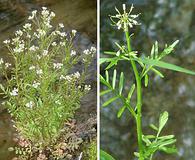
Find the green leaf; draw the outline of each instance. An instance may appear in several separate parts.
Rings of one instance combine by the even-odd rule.
[[[157,137],[153,135],[143,135],[149,139],[155,139]]]
[[[169,116],[167,111],[163,112],[160,116],[159,121],[159,126],[158,133],[159,135],[161,131],[167,122],[168,120],[168,116]]]
[[[120,108],[117,114],[117,118],[120,118],[125,110],[126,108],[126,106],[124,106]]]
[[[104,54],[115,55],[116,55],[116,52],[109,51],[105,51]]]
[[[102,91],[100,94],[100,96],[102,96],[112,91],[113,90],[104,90],[106,91]]]
[[[114,61],[113,59],[107,67],[106,66],[106,70],[107,70],[114,66],[115,65],[117,65],[118,60],[116,59]]]
[[[155,54],[154,50],[155,48],[153,44],[151,51],[151,57],[153,60],[154,56],[154,52]]]
[[[109,82],[109,74],[107,70],[105,72],[106,78],[106,82],[110,83]]]
[[[159,130],[158,127],[157,128],[154,124],[150,124],[150,126],[153,130],[158,131]]]
[[[128,94],[128,98],[127,98],[129,102],[135,89],[135,85],[134,83],[131,87],[131,88]]]
[[[149,78],[147,74],[146,73],[144,80],[145,84],[144,82],[145,86],[146,88],[148,86]]]
[[[120,97],[117,96],[115,97],[114,97],[105,102],[102,106],[105,107]]]
[[[142,138],[142,139],[146,144],[146,146],[148,146],[152,143],[151,142],[148,137],[143,135]]]
[[[124,73],[122,71],[120,75],[119,88],[119,93],[121,96],[123,88],[124,84]]]
[[[152,148],[158,148],[159,149],[165,146],[167,146],[175,143],[176,141],[176,139],[170,139],[166,140],[162,139],[163,140],[160,140],[152,142],[153,143],[149,146]]]
[[[178,44],[179,40],[176,40],[175,42],[167,47],[168,46],[164,46],[166,47],[160,55],[159,59],[160,59],[169,54],[173,51],[174,47]]]
[[[111,60],[110,58],[100,58],[99,62],[100,64],[100,65],[106,62],[112,61]]]
[[[159,148],[161,148],[168,145],[174,144],[176,141],[176,139],[169,139],[171,140],[164,141],[159,144]]]
[[[162,78],[164,78],[163,74],[161,72],[154,68],[150,69],[153,71]]]
[[[181,67],[177,66],[173,64],[167,63],[162,61],[154,60],[146,58],[142,58],[144,59],[138,59],[140,60],[136,59],[137,60],[139,60],[137,61],[142,60],[140,61],[148,65],[152,65],[162,68],[171,70],[184,73],[188,74],[195,75],[195,72]]]
[[[5,89],[3,85],[1,83],[0,85],[0,89],[4,92],[5,92]]]
[[[172,139],[176,136],[172,135],[168,135],[164,136],[158,137],[158,139],[163,139],[164,140],[168,139]]]
[[[115,160],[111,155],[106,152],[102,150],[100,150],[100,160]]]
[[[178,153],[178,152],[177,148],[173,147],[161,147],[160,150],[168,154]]]
[[[108,84],[104,78],[104,77],[100,75],[100,82],[107,86]]]
[[[158,42],[156,40],[155,45],[155,57],[153,58],[157,58],[158,56]]]
[[[140,156],[141,155],[137,152],[134,152],[134,155],[139,158]]]
[[[116,79],[116,77],[117,73],[116,68],[113,73],[112,85],[113,89],[115,89]]]

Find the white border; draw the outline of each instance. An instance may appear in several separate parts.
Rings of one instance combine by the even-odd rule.
[[[100,95],[99,97],[100,89],[100,83],[99,79],[100,67],[99,63],[100,51],[100,0],[97,0],[97,160],[100,160]]]

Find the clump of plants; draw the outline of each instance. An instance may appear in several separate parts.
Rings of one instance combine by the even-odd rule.
[[[130,32],[133,27],[139,24],[136,19],[140,14],[132,14],[133,4],[128,12],[124,3],[123,6],[123,14],[116,8],[117,14],[114,16],[110,16],[111,22],[112,20],[112,25],[116,26],[120,30],[122,30],[126,39],[123,44],[119,44],[115,41],[116,47],[119,49],[116,51],[108,51],[103,52],[111,57],[99,59],[101,64],[109,63],[105,69],[105,77],[100,75],[100,80],[103,85],[108,88],[100,93],[101,96],[107,94],[112,93],[112,98],[103,103],[103,107],[107,106],[116,100],[121,100],[123,105],[119,108],[117,116],[119,119],[123,114],[124,112],[128,111],[133,118],[136,124],[136,129],[138,149],[134,154],[139,160],[152,160],[155,153],[159,151],[162,151],[169,154],[177,153],[177,150],[175,146],[176,140],[174,135],[162,135],[161,132],[165,126],[168,120],[168,112],[166,111],[160,115],[158,124],[149,124],[149,125],[153,131],[153,133],[149,135],[145,135],[142,130],[142,90],[144,86],[146,87],[148,86],[150,73],[154,73],[163,78],[164,76],[159,70],[159,68],[162,68],[185,73],[195,75],[195,72],[191,71],[169,63],[162,61],[163,58],[173,52],[174,48],[178,43],[179,41],[177,40],[170,45],[165,45],[164,49],[161,52],[156,41],[152,47],[150,55],[146,56],[142,55],[132,48],[131,43],[131,37]],[[122,71],[118,78],[117,73],[118,61],[126,62],[131,72],[133,72],[136,81],[131,80],[132,85],[128,84],[129,88],[128,93],[124,93],[124,86],[128,86],[125,82],[125,75]],[[115,159],[110,155],[102,150],[100,154],[102,160],[108,160]],[[133,105],[131,97],[136,92],[136,105]],[[110,70],[114,70],[112,76],[112,80],[110,74]]]
[[[16,31],[14,37],[4,41],[4,43],[9,51],[8,53],[13,60],[12,65],[1,58],[0,61],[0,69],[2,74],[6,79],[6,83],[0,85],[2,91],[5,99],[4,105],[8,110],[13,120],[14,126],[18,133],[24,149],[30,146],[32,151],[35,147],[38,152],[39,151],[48,146],[55,143],[60,136],[66,122],[73,118],[75,112],[80,106],[80,99],[89,92],[91,86],[85,82],[86,73],[96,51],[95,47],[85,50],[81,53],[74,48],[73,42],[76,34],[76,30],[72,30],[71,32],[66,32],[63,24],[61,23],[55,27],[52,26],[51,21],[55,17],[55,13],[50,11],[44,6],[40,12],[36,10],[32,12],[32,15],[28,17],[28,22],[20,30]],[[31,159],[34,155],[27,151],[24,159]],[[75,71],[75,65],[83,63],[78,71]],[[18,152],[19,154],[23,152]]]

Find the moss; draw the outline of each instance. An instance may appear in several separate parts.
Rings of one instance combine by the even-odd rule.
[[[88,146],[86,146],[86,148],[84,150],[84,155],[83,159],[86,160],[97,160],[97,142],[95,138],[94,140],[90,142]]]

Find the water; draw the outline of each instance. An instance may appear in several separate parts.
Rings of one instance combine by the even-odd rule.
[[[91,46],[92,45],[96,45],[96,2],[89,0],[76,0],[78,1],[71,0],[67,1],[61,0],[52,1],[54,0],[38,0],[34,1],[24,0],[20,2],[16,1],[10,1],[0,0],[0,41],[2,45],[2,41],[12,36],[13,32],[20,28],[24,24],[26,19],[32,10],[39,9],[43,6],[47,7],[56,13],[56,17],[54,23],[62,22],[67,30],[77,29],[78,35],[75,41],[76,47],[81,51]],[[8,151],[8,147],[14,146],[13,138],[14,130],[12,126],[10,117],[6,110],[1,108],[0,111],[0,160],[7,160],[11,159],[12,155]],[[87,80],[87,83],[92,85],[92,90],[89,95],[86,96],[86,98],[83,98],[82,105],[77,114],[77,120],[83,122],[92,116],[96,114],[96,62],[95,64],[96,59],[94,59],[94,64],[90,67],[89,76]],[[9,61],[10,60],[1,44],[0,47],[0,56]],[[78,65],[78,70],[80,67]],[[2,80],[1,76],[0,80]]]
[[[133,43],[133,48],[147,55],[150,53],[151,46],[157,39],[160,43],[160,48],[162,48],[165,43],[169,44],[179,38],[180,42],[173,54],[164,60],[190,69],[195,70],[195,33],[193,32],[195,27],[194,19],[195,15],[195,1],[191,0],[182,1],[178,0],[173,1],[153,0],[127,0],[119,1],[107,0],[102,0],[101,3],[101,50],[111,50],[115,49],[113,42],[119,39],[123,41],[125,37],[120,34],[123,32],[114,30],[108,19],[108,15],[116,14],[113,8],[115,5],[122,10],[122,2],[130,5],[135,2],[135,8],[134,13],[138,13],[141,12],[140,21],[143,24],[132,31],[136,33],[135,34],[132,39]],[[159,160],[195,160],[194,154],[195,148],[195,86],[195,77],[165,70],[162,70],[166,78],[162,79],[153,75],[150,80],[149,87],[144,89],[143,104],[143,129],[144,133],[152,133],[148,126],[151,123],[158,123],[158,118],[159,114],[166,110],[169,112],[170,116],[168,123],[163,133],[168,134],[175,134],[177,139],[178,155],[166,155],[162,153],[158,153],[154,159]],[[132,154],[136,149],[136,135],[131,132],[136,129],[134,122],[127,112],[120,120],[115,117],[120,106],[120,102],[117,102],[105,109],[101,109],[101,147],[113,155],[116,159],[125,160],[132,160]],[[129,75],[129,70],[124,63],[120,63],[120,69],[123,69],[130,79],[127,83],[132,83],[132,75]],[[104,96],[100,101],[104,101],[109,97]]]

